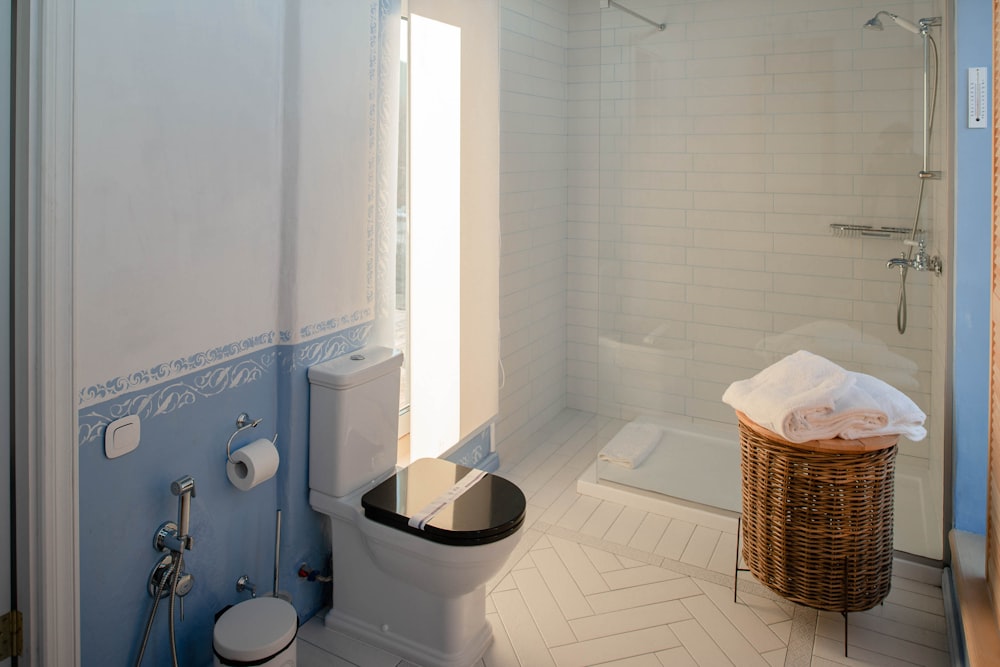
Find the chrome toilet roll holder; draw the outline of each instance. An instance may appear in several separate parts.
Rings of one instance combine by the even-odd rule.
[[[264,420],[261,418],[253,419],[245,412],[239,415],[236,420],[236,429],[227,442],[227,460],[231,463],[238,463],[232,459],[232,445],[233,441],[238,434],[243,431],[250,428],[255,428]],[[271,440],[272,444],[276,444],[277,436],[276,432]]]

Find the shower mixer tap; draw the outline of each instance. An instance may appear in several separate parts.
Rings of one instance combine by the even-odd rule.
[[[886,264],[886,268],[906,268],[918,271],[933,271],[936,275],[940,276],[943,268],[941,260],[938,256],[929,256],[926,251],[925,246],[925,241],[921,239],[919,242],[909,241],[904,241],[904,243],[911,246],[916,245],[918,249],[916,255],[910,259],[904,251],[900,257],[889,259]]]

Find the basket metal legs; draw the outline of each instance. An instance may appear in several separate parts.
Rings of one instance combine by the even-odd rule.
[[[738,580],[738,574],[742,571],[749,571],[748,568],[739,568],[740,556],[741,535],[742,523],[742,516],[741,514],[737,517],[738,523],[737,522],[736,550],[734,568],[734,594],[733,599],[735,604],[737,602]]]

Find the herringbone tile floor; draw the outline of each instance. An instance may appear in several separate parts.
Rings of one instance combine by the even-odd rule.
[[[736,526],[732,516],[697,520],[698,513],[673,512],[654,503],[628,503],[578,494],[576,481],[623,422],[567,409],[538,432],[505,446],[500,474],[518,484],[528,497],[529,509],[521,541],[505,567],[488,585],[487,614],[494,631],[494,641],[483,660],[484,667],[603,665],[630,667],[757,665],[950,665],[939,575],[929,568],[896,561],[892,590],[885,603],[869,612],[849,614],[849,658],[844,658],[844,626],[841,614],[820,612],[784,601],[743,573],[739,577],[738,602],[733,602],[733,570],[736,547]],[[405,665],[393,657],[357,648],[339,652],[339,657],[324,654],[307,642],[322,631],[304,627],[300,639],[300,665]]]

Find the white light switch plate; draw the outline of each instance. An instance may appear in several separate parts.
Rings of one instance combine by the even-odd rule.
[[[129,415],[112,422],[106,427],[105,438],[105,453],[108,458],[116,458],[132,451],[138,447],[140,436],[140,420],[138,415]]]

